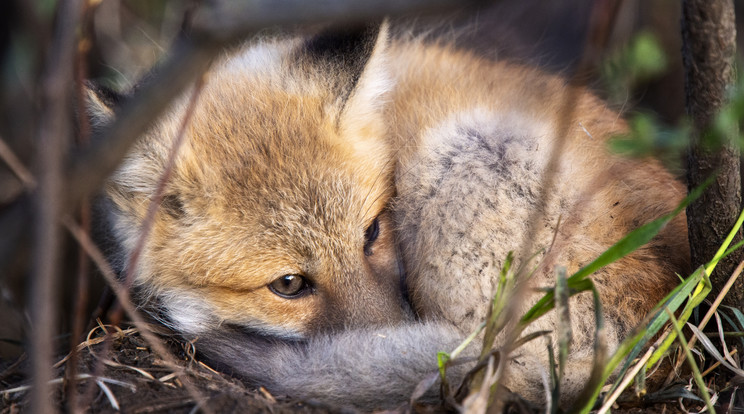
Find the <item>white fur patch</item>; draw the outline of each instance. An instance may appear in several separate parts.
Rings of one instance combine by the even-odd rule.
[[[163,293],[159,293],[158,296],[167,316],[166,323],[173,329],[188,334],[197,335],[217,329],[223,322],[215,313],[213,308],[204,297],[193,291],[182,289],[174,289]],[[273,325],[257,320],[248,319],[240,321],[231,319],[231,322],[248,329],[257,331],[265,335],[290,340],[298,340],[304,337],[301,333],[278,326]]]
[[[368,65],[357,84],[354,94],[351,99],[357,101],[359,105],[367,108],[367,113],[363,112],[355,115],[369,116],[378,114],[386,102],[385,95],[393,89],[395,83],[386,66],[386,55],[379,56],[379,53],[371,57],[375,60]]]
[[[238,54],[231,57],[225,61],[220,71],[229,72],[237,72],[241,74],[252,73],[271,73],[279,70],[279,66],[290,49],[295,42],[290,42],[286,41],[281,43],[268,41],[251,45],[247,47]]]
[[[159,294],[159,297],[173,328],[179,331],[191,334],[198,334],[216,328],[219,323],[213,312],[212,307],[204,298],[196,294],[196,292],[184,290],[172,290],[168,292]]]

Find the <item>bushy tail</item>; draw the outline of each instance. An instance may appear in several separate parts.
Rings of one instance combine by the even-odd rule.
[[[428,376],[437,372],[437,351],[452,351],[464,338],[451,324],[430,322],[387,327],[349,330],[328,335],[320,335],[306,341],[291,342],[257,336],[242,332],[224,331],[200,337],[196,343],[198,350],[210,361],[231,361],[231,365],[218,367],[253,384],[264,387],[276,395],[286,395],[304,400],[320,400],[340,407],[351,406],[363,410],[396,408],[410,399],[416,385]],[[457,376],[457,384],[467,369],[461,365],[448,369],[448,375]],[[434,399],[438,394],[438,386],[432,386],[423,399]]]

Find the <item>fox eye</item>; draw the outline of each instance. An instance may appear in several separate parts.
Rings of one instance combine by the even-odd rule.
[[[371,224],[365,231],[365,237],[364,252],[366,256],[371,256],[373,253],[371,249],[372,245],[377,239],[379,235],[379,221],[376,217]]]
[[[292,299],[302,296],[310,291],[310,286],[307,280],[302,276],[294,274],[289,274],[280,277],[269,284],[269,289],[275,294],[283,298]]]

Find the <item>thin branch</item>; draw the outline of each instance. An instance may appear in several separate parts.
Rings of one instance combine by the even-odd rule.
[[[132,303],[128,290],[119,283],[115,274],[102,253],[84,230],[71,219],[67,218],[62,221],[66,227],[81,246],[85,250],[101,272],[104,278],[115,294],[121,306],[127,313],[135,326],[154,351],[163,361],[166,366],[174,372],[192,397],[204,412],[211,413],[205,403],[206,399],[190,380],[183,367],[177,363],[160,339],[152,333],[144,319],[139,314]]]
[[[134,142],[179,94],[184,90],[186,86],[204,73],[213,59],[226,48],[238,44],[264,28],[283,25],[314,24],[333,22],[355,22],[382,18],[389,15],[440,10],[446,7],[463,7],[474,0],[382,0],[326,1],[322,6],[303,0],[257,1],[258,2],[223,1],[209,2],[210,7],[197,10],[191,23],[192,31],[177,40],[171,51],[171,55],[152,77],[139,86],[136,95],[122,106],[112,124],[95,134],[90,147],[73,158],[66,175],[69,191],[66,207],[74,205],[85,195],[97,189],[114,170]]]
[[[65,374],[68,378],[75,378],[78,370],[78,354],[76,345],[80,338],[87,323],[86,311],[89,300],[90,266],[88,256],[82,248],[78,247],[76,286],[71,322],[70,353],[70,364],[66,365]],[[90,37],[92,17],[92,11],[96,6],[88,2],[84,2],[80,14],[82,23],[76,49],[74,78],[75,96],[75,107],[80,108],[85,108],[85,81],[88,75],[86,60],[90,47],[91,41]],[[79,394],[73,380],[65,383],[65,390],[68,411],[73,414],[84,413],[82,406],[87,402],[78,400]],[[79,148],[89,145],[90,135],[90,119],[84,111],[78,111],[76,115],[79,132],[76,137]],[[82,228],[90,235],[92,218],[90,200],[85,196],[79,206],[79,216]]]
[[[204,84],[204,75],[198,79],[193,91],[178,131],[170,149],[165,168],[159,179],[155,193],[151,196],[146,214],[139,230],[139,237],[129,256],[124,279],[124,288],[130,289],[134,281],[135,273],[141,253],[146,243],[153,226],[156,214],[162,201],[165,188],[172,174],[172,170],[179,151],[187,136],[186,132]],[[118,324],[121,316],[118,311],[110,318],[114,324]]]
[[[36,180],[33,175],[25,166],[15,154],[5,141],[0,136],[0,158],[20,180],[26,188],[30,190],[35,188],[37,184]]]
[[[39,187],[35,200],[34,260],[32,285],[30,295],[34,302],[32,313],[32,332],[30,337],[32,352],[33,387],[31,400],[32,413],[54,413],[49,382],[52,378],[52,358],[55,329],[55,310],[58,297],[56,289],[60,251],[60,232],[58,220],[61,204],[63,181],[61,175],[66,142],[70,140],[71,128],[68,112],[70,95],[69,80],[73,78],[73,61],[75,54],[75,33],[79,20],[80,0],[73,0],[58,3],[56,28],[47,56],[41,85],[43,108],[40,114],[37,136],[39,152],[37,160]]]
[[[590,73],[596,64],[600,54],[608,40],[619,9],[620,0],[601,0],[594,5],[587,34],[587,40],[582,57],[571,77],[556,118],[555,141],[551,151],[550,157],[541,177],[542,184],[536,205],[532,210],[528,221],[527,236],[520,247],[518,257],[529,257],[539,227],[542,222],[546,204],[555,184],[556,174],[566,141],[575,118],[576,103],[584,91],[580,86]],[[515,320],[519,308],[522,304],[522,300],[511,300],[508,306],[505,310],[508,320]],[[514,344],[521,333],[518,324],[513,324],[505,335],[505,344]],[[512,294],[513,298],[524,298],[532,287],[531,283],[519,283]],[[504,348],[505,355],[510,354],[513,349]],[[505,369],[505,375],[510,374]]]
[[[356,23],[382,19],[386,16],[397,16],[415,13],[429,13],[449,9],[456,7],[460,8],[478,2],[471,0],[458,1],[448,0],[363,0],[359,1],[337,0],[326,0],[321,3],[304,0],[261,0],[249,2],[223,0],[210,2],[208,7],[197,10],[192,23],[194,29],[209,36],[213,41],[230,43],[236,38],[245,37],[263,28],[276,26],[309,25],[335,22]]]
[[[189,125],[195,108],[204,84],[204,75],[198,78],[191,97],[175,138],[170,149],[164,170],[159,179],[156,190],[149,200],[149,205],[144,219],[141,225],[139,238],[133,250],[130,255],[124,282],[125,287],[129,289],[132,285],[135,271],[139,257],[146,243],[153,226],[155,217],[162,201],[166,186],[170,179],[177,155],[184,142],[187,135],[186,132]]]

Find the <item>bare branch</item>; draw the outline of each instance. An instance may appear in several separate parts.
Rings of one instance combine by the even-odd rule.
[[[114,170],[130,147],[147,128],[184,89],[191,82],[204,73],[212,60],[225,48],[239,43],[264,28],[280,25],[315,24],[331,22],[351,22],[381,18],[388,15],[439,10],[445,7],[463,6],[474,0],[384,0],[328,1],[321,5],[303,0],[283,0],[279,1],[258,1],[249,3],[237,1],[224,1],[212,2],[210,7],[198,10],[193,19],[190,32],[176,41],[170,56],[153,77],[143,83],[134,97],[117,112],[115,121],[93,137],[91,145],[87,150],[73,158],[66,177],[70,192],[66,204],[68,208],[73,205],[85,195],[97,189]]]
[[[131,252],[127,266],[127,272],[124,278],[125,287],[130,289],[134,281],[134,274],[138,260],[154,224],[155,216],[162,202],[166,186],[171,176],[177,155],[185,140],[186,136],[186,131],[190,123],[198,99],[202,90],[204,83],[204,75],[197,80],[188,105],[175,139],[170,149],[164,170],[159,180],[154,194],[151,196],[146,214],[141,226],[139,238],[132,252]]]
[[[354,23],[381,19],[387,16],[398,16],[413,13],[423,13],[439,11],[449,8],[466,6],[477,1],[469,0],[460,1],[446,0],[369,0],[365,1],[327,0],[321,2],[301,0],[260,0],[249,2],[222,0],[210,2],[209,7],[198,10],[193,19],[193,28],[201,33],[206,34],[217,42],[231,42],[238,38],[245,37],[263,28],[275,26],[304,25],[338,22]]]
[[[74,0],[59,3],[55,35],[50,46],[42,79],[42,108],[37,135],[39,151],[37,162],[39,185],[35,200],[34,254],[33,277],[30,297],[36,302],[31,308],[33,325],[31,334],[33,379],[32,412],[41,413],[54,412],[50,398],[50,387],[49,382],[52,378],[52,366],[53,338],[55,334],[54,321],[57,298],[55,287],[58,275],[60,232],[58,220],[61,207],[63,158],[66,144],[70,139],[71,126],[68,112],[70,93],[69,80],[73,78],[73,60],[76,55],[75,31],[78,25],[81,0]]]
[[[211,412],[205,404],[206,399],[190,380],[183,367],[177,363],[159,338],[152,333],[144,319],[140,316],[132,302],[128,290],[118,282],[116,275],[101,252],[83,229],[69,218],[64,221],[67,228],[80,245],[87,253],[99,269],[104,278],[115,294],[121,304],[142,336],[149,344],[154,352],[163,360],[165,365],[176,374],[192,397],[204,412]]]
[[[7,165],[11,170],[19,179],[27,189],[34,189],[36,186],[36,180],[33,175],[25,166],[15,154],[5,141],[0,136],[0,159],[7,164]]]
[[[524,259],[530,256],[538,229],[539,223],[542,223],[545,209],[548,202],[548,198],[556,184],[556,176],[566,140],[575,121],[576,111],[576,104],[584,91],[581,85],[593,71],[598,63],[600,54],[607,42],[616,18],[620,3],[620,0],[603,0],[596,2],[592,9],[587,36],[587,42],[580,60],[569,81],[569,87],[565,90],[561,105],[558,109],[558,122],[555,135],[556,139],[547,164],[541,178],[542,184],[537,206],[532,210],[528,221],[527,236],[520,246],[517,257]],[[508,320],[517,320],[517,313],[521,302],[513,299],[506,310]],[[520,333],[515,325],[511,327],[504,343],[509,344],[515,344]],[[512,296],[525,297],[531,286],[527,283],[520,283]],[[595,186],[594,182],[587,188],[592,190]],[[600,176],[595,183],[599,183],[604,177]]]

